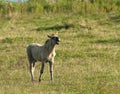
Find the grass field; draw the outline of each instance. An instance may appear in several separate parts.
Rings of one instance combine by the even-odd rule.
[[[120,14],[116,14],[112,14],[95,16],[90,16],[70,15],[72,14],[67,15],[63,14],[57,15],[44,15],[40,17],[27,17],[19,19],[3,20],[1,18],[0,25],[0,94],[120,94]],[[57,32],[61,39],[60,45],[56,47],[56,52],[57,54],[55,59],[54,68],[54,81],[50,83],[49,72],[49,67],[47,63],[45,66],[45,71],[43,75],[42,81],[40,85],[38,84],[38,80],[40,64],[38,61],[36,64],[35,77],[35,81],[34,86],[30,80],[29,67],[27,58],[26,53],[26,46],[31,43],[36,42],[42,44],[47,40],[47,34],[52,34]]]

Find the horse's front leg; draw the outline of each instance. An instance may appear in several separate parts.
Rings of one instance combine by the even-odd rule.
[[[50,69],[50,78],[52,82],[53,79],[53,62],[50,61],[49,63]]]
[[[44,62],[42,62],[41,70],[40,71],[39,82],[41,81],[41,77],[44,71]]]

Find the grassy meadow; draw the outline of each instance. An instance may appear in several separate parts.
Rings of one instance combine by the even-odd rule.
[[[56,4],[52,4],[46,5],[46,3],[40,5],[34,0],[29,0],[32,1],[28,3],[24,3],[25,5],[18,4],[18,7],[15,3],[11,3],[8,7],[5,2],[0,3],[0,94],[120,94],[120,13],[119,0],[114,3],[110,3],[116,0],[111,0],[111,2],[106,3],[106,0],[97,0],[93,3],[75,2],[75,0],[71,0],[72,4],[66,0],[66,3],[61,0]],[[47,36],[49,34],[54,34],[58,34],[61,39],[60,45],[56,46],[56,54],[54,66],[54,78],[53,82],[50,81],[49,70],[49,65],[47,64],[45,65],[45,69],[44,73],[42,77],[42,81],[39,85],[38,80],[39,72],[41,63],[39,62],[36,63],[35,76],[35,80],[34,84],[30,81],[29,64],[27,58],[26,51],[26,47],[31,43],[38,43],[43,44],[48,39]],[[10,6],[14,6],[12,8]]]
[[[21,19],[13,20],[8,20],[6,21],[1,19],[0,26],[1,27],[0,32],[0,94],[120,94],[120,36],[120,23],[119,14],[112,13],[108,15],[94,16],[95,17],[90,16],[70,15],[60,14],[62,15],[44,15],[36,18],[26,17]],[[38,84],[38,80],[40,64],[38,61],[36,64],[35,77],[35,81],[34,86],[30,80],[29,67],[26,54],[26,46],[31,43],[35,42],[43,44],[47,38],[47,34],[51,34],[53,33],[58,34],[61,39],[60,45],[56,47],[56,52],[57,54],[55,59],[54,68],[54,81],[50,83],[49,74],[49,67],[47,63],[45,66],[45,71],[43,75],[42,81],[40,85]]]

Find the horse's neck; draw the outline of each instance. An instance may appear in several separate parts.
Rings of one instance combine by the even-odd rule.
[[[55,52],[55,45],[54,45],[50,42],[49,41],[44,45],[45,47],[45,51],[46,49],[49,55],[51,52]]]

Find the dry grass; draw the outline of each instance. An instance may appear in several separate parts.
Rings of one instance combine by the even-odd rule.
[[[120,37],[119,39],[120,33],[120,26],[118,22],[113,22],[109,16],[106,16],[106,20],[99,16],[99,19],[89,18],[84,18],[79,16],[73,16],[57,15],[53,17],[51,16],[44,16],[40,18],[32,19],[27,19],[13,20],[7,21],[1,26],[0,33],[0,65],[0,94],[29,94],[87,94],[119,94],[120,90],[120,63],[119,65],[120,59]],[[28,64],[26,53],[26,46],[30,43],[34,42],[43,43],[47,38],[47,34],[51,34],[54,33],[58,33],[61,38],[61,42],[59,46],[57,46],[57,55],[55,59],[54,68],[54,82],[50,82],[49,77],[49,68],[47,64],[46,64],[42,82],[39,86],[38,81],[38,77],[39,73],[40,63],[36,63],[35,78],[35,84],[33,85],[30,80]],[[64,28],[66,25],[71,26],[68,28]]]

